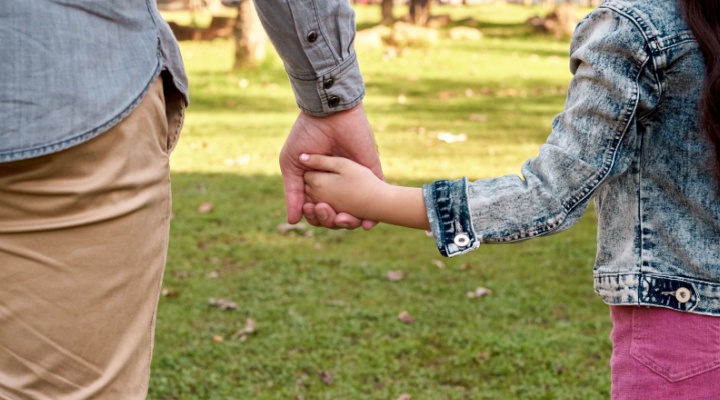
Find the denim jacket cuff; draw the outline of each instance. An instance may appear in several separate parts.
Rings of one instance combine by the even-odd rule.
[[[337,112],[353,108],[361,102],[365,93],[364,83],[355,53],[353,55],[335,68],[311,80],[305,79],[288,73],[298,106],[304,112],[314,116],[325,116]]]
[[[478,248],[481,240],[477,237],[473,227],[468,202],[468,195],[467,191],[468,181],[465,177],[457,180],[442,180],[423,186],[423,195],[430,224],[436,244],[441,254],[446,257],[451,257],[469,252]]]

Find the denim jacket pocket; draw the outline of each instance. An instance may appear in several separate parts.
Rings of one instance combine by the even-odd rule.
[[[630,353],[632,357],[669,381],[676,382],[693,377],[720,367],[720,324],[707,324],[707,318],[718,318],[704,315],[693,314],[653,307],[634,309],[632,323],[633,329]]]

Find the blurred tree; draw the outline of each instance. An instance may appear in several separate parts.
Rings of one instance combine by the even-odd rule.
[[[433,0],[410,0],[409,7],[410,22],[416,25],[425,25],[430,17],[430,6]]]
[[[393,10],[394,0],[381,0],[382,20],[382,25],[392,25],[394,21]]]
[[[237,16],[233,28],[233,35],[235,43],[235,60],[233,69],[244,69],[256,67],[265,57],[265,53],[266,37],[254,7],[253,0],[223,0],[222,2],[225,6],[237,8]]]

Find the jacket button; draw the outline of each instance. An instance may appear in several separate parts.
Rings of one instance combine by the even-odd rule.
[[[312,43],[316,41],[318,37],[318,35],[316,31],[311,31],[307,34],[306,38],[308,41]]]
[[[463,233],[464,234],[459,234],[454,237],[453,241],[457,246],[462,248],[467,247],[470,243],[470,239],[468,235]]]
[[[675,296],[678,302],[682,304],[684,304],[690,301],[692,292],[687,288],[683,287],[679,288],[675,291]]]
[[[324,89],[327,90],[331,88],[334,84],[334,79],[332,78],[328,78],[330,79],[325,80],[323,86]]]
[[[340,103],[340,98],[337,96],[330,96],[328,99],[328,106],[332,108],[337,107]]]

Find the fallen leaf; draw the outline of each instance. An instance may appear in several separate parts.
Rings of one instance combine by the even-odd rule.
[[[432,264],[438,268],[440,269],[444,268],[444,263],[440,260],[434,259],[433,261],[432,259]]]
[[[492,294],[492,290],[482,287],[478,287],[472,292],[468,292],[467,295],[468,298],[477,298]]]
[[[173,276],[178,279],[182,280],[188,278],[189,274],[187,271],[175,271],[177,272],[173,272]]]
[[[297,231],[302,233],[303,232],[308,229],[308,225],[307,225],[303,223],[291,224],[287,223],[283,223],[277,226],[277,228],[278,232],[282,234],[287,234],[292,231]]]
[[[212,341],[216,343],[222,343],[224,340],[225,339],[221,336],[216,336],[218,335],[214,336],[213,335]]]
[[[222,310],[234,310],[238,308],[237,304],[231,301],[224,299],[218,299],[210,298],[209,302],[211,306],[220,308]]]
[[[458,134],[454,134],[449,132],[439,132],[437,135],[437,139],[438,139],[446,143],[452,143],[463,142],[467,141],[467,135],[463,133]]]
[[[241,156],[230,158],[225,159],[224,164],[227,166],[242,166],[249,165],[251,161],[251,156],[249,155],[241,155]]]
[[[404,279],[405,275],[403,271],[388,271],[387,274],[387,279],[392,282],[395,282],[400,281]]]
[[[329,300],[324,304],[331,306],[344,307],[348,307],[349,305],[347,302],[339,300]]]
[[[321,381],[327,385],[331,385],[333,381],[333,377],[331,373],[326,371],[321,371],[319,374]]]
[[[247,335],[256,333],[255,326],[255,321],[252,319],[248,319],[247,318],[245,327],[237,331],[234,335],[235,338],[242,342],[246,341],[247,337]]]
[[[205,203],[200,204],[198,208],[198,212],[202,214],[208,213],[208,212],[212,211],[214,207],[213,203],[207,202],[203,202]]]
[[[162,296],[167,297],[175,297],[179,295],[179,292],[173,289],[167,288],[163,288],[161,292]]]
[[[398,316],[398,320],[406,324],[411,324],[413,323],[417,320],[406,311],[402,311]]]

